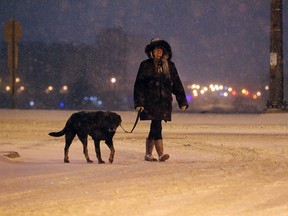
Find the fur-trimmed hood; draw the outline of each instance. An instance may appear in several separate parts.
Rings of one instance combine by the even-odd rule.
[[[151,40],[150,44],[149,44],[145,47],[145,51],[146,55],[150,58],[153,58],[153,54],[152,56],[153,50],[157,47],[162,48],[163,50],[163,56],[165,56],[167,60],[171,60],[172,56],[172,52],[171,47],[167,41],[159,39],[160,38],[156,38]]]

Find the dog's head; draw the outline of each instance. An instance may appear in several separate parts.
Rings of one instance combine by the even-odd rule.
[[[108,123],[109,121],[109,132],[116,132],[117,127],[121,124],[122,121],[121,116],[116,113],[108,111],[107,111],[104,113],[105,119]]]

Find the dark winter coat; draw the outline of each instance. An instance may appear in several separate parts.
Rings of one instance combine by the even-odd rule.
[[[176,95],[176,99],[180,108],[183,106],[188,106],[184,89],[178,74],[175,64],[171,61],[172,53],[171,49],[169,45],[166,41],[161,40],[160,43],[156,44],[151,43],[147,45],[145,51],[149,58],[141,63],[138,72],[134,87],[134,107],[144,107],[144,111],[141,112],[140,119],[143,120],[158,120],[171,121],[172,105],[173,97],[172,99],[172,94]],[[153,57],[151,53],[155,47],[161,47],[168,60],[169,70],[167,73],[163,72],[159,73],[156,68]]]

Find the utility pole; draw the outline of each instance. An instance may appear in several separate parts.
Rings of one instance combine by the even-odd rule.
[[[15,80],[16,76],[15,74],[18,67],[18,43],[22,36],[22,28],[20,24],[17,20],[11,19],[5,24],[4,29],[4,37],[8,44],[8,67],[10,71],[11,81],[11,108],[14,109],[15,107]]]
[[[283,25],[282,4],[282,0],[271,0],[271,9],[270,32],[270,86],[269,88],[270,92],[269,99],[267,103],[268,112],[274,112],[281,111],[286,109],[286,102],[283,101],[283,61]]]

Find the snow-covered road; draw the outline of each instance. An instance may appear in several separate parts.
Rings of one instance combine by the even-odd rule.
[[[13,215],[54,215],[146,215],[164,216],[169,215],[210,216],[249,216],[286,216],[288,211],[288,114],[234,115],[174,113],[172,122],[162,125],[166,152],[170,154],[170,159],[164,163],[150,163],[144,161],[144,144],[149,128],[149,122],[139,122],[133,134],[126,134],[119,127],[114,138],[116,152],[114,164],[87,164],[83,154],[80,142],[76,138],[70,149],[70,164],[63,164],[64,137],[58,138],[48,136],[48,132],[62,129],[67,119],[74,111],[12,110],[0,110],[0,177],[1,181],[0,194],[0,216]],[[136,116],[135,112],[118,112],[122,117],[124,127],[128,130],[132,128]],[[101,146],[103,160],[108,161],[109,151],[103,142]],[[4,156],[9,150],[20,153],[20,158],[8,158]],[[90,158],[96,161],[92,139],[89,143]]]

